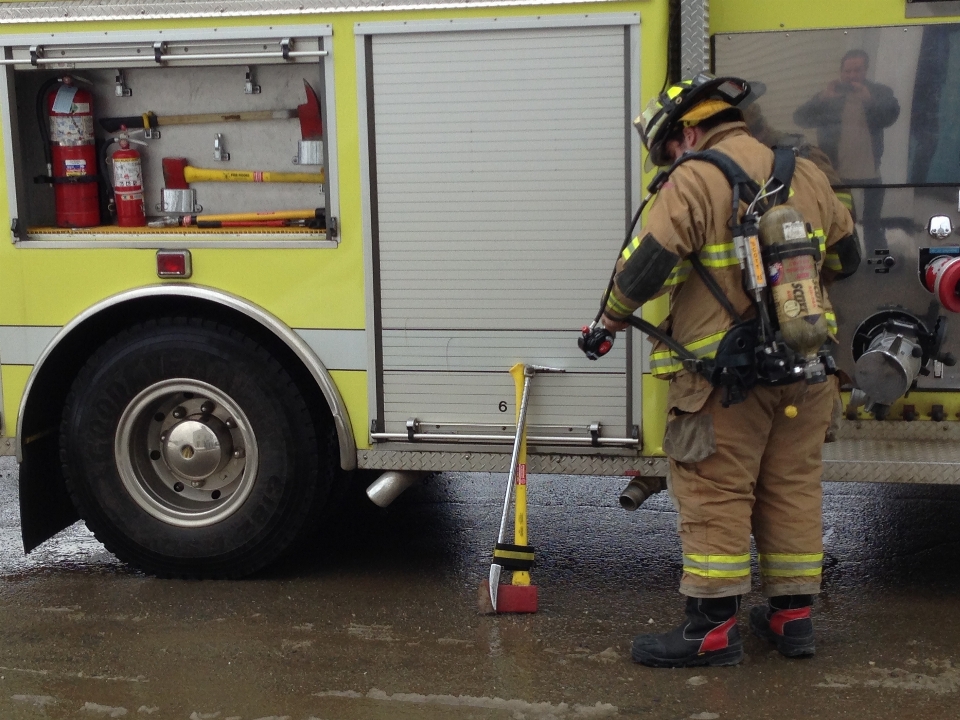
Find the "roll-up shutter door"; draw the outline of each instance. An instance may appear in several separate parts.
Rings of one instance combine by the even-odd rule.
[[[601,363],[588,363],[576,347],[577,328],[595,314],[623,234],[629,191],[628,35],[623,25],[608,26],[384,34],[371,35],[368,56],[368,108],[374,141],[371,150],[379,289],[378,313],[382,359],[380,411],[384,430],[397,431],[410,416],[435,423],[513,423],[513,384],[506,370],[517,361],[566,368],[566,375],[538,378],[531,413],[533,425],[583,425],[600,420],[614,435],[626,431],[626,354],[623,342]]]

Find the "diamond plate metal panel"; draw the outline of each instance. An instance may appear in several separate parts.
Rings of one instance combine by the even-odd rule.
[[[411,2],[407,0],[190,0],[181,2],[159,3],[154,0],[70,0],[61,2],[3,2],[0,6],[0,24],[96,21],[114,20],[297,15],[370,11],[459,8],[468,7],[533,6],[595,3],[606,2],[610,0],[488,0],[480,2],[451,2],[447,0]]]
[[[365,469],[400,469],[429,472],[509,472],[510,453],[470,452],[418,452],[387,450],[360,450],[358,454],[358,466]],[[665,458],[650,458],[615,456],[564,455],[551,454],[547,455],[533,455],[528,457],[528,472],[544,474],[599,475],[616,476],[639,471],[645,476],[666,476],[668,464]]]
[[[960,484],[960,423],[906,422],[857,422],[844,422],[838,441],[824,445],[823,453],[824,465],[823,480],[829,482],[871,482],[949,484]],[[358,466],[370,469],[404,469],[432,472],[507,472],[510,458],[505,448],[503,452],[376,450],[363,450],[358,453]],[[603,475],[614,476],[638,471],[647,476],[667,476],[669,467],[666,457],[648,457],[546,454],[529,456],[529,472],[548,474]]]
[[[824,448],[824,481],[917,483],[938,484],[960,484],[960,444],[932,441],[902,441],[855,439],[828,444]]]
[[[705,70],[709,70],[709,0],[680,0],[680,22],[681,32],[680,65],[682,77],[687,78],[692,77]]]
[[[898,420],[879,421],[869,420],[857,420],[853,421],[843,420],[837,435],[840,440],[888,440],[901,443],[909,441],[927,441],[943,443],[952,442],[960,442],[960,422],[936,422],[924,420],[909,422]]]

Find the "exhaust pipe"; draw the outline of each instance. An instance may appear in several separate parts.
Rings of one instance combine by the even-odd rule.
[[[384,508],[388,506],[402,493],[423,477],[425,473],[420,472],[391,470],[384,473],[366,489],[366,493],[370,500],[378,506]]]
[[[652,495],[666,489],[666,482],[665,478],[659,477],[649,477],[637,476],[632,478],[628,484],[620,494],[619,501],[622,508],[629,511],[634,511],[647,499]]]

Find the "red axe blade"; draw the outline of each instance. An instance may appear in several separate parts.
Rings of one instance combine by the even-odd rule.
[[[304,83],[306,95],[306,102],[297,106],[298,116],[301,128],[301,140],[320,140],[323,136],[320,104],[317,95],[305,78]]]

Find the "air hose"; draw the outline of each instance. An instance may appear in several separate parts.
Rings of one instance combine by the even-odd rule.
[[[616,271],[615,267],[611,274],[598,311],[591,324],[582,328],[578,344],[589,360],[595,360],[609,352],[612,348],[615,336],[599,322],[613,288]],[[685,365],[693,364],[689,369],[696,371],[702,371],[700,360],[687,349],[654,325],[640,318],[631,315],[623,320],[644,333],[662,342],[679,357]],[[669,168],[659,171],[648,186],[646,195],[639,205],[630,223],[624,240],[618,253],[618,257],[632,240],[634,229],[642,213],[652,198],[676,169],[687,160],[697,159],[693,153],[679,157]]]

